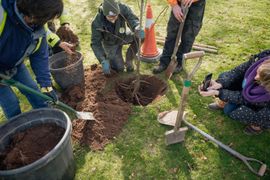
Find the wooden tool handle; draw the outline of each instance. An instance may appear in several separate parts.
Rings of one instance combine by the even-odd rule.
[[[260,168],[258,174],[259,176],[263,176],[266,171],[267,167],[266,164],[263,164]]]
[[[203,51],[194,51],[196,52],[192,52],[184,54],[184,58],[187,59],[191,59],[200,57],[204,56],[205,52]]]

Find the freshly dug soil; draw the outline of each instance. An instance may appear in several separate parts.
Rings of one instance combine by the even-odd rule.
[[[74,86],[69,88],[65,90],[64,91],[61,95],[61,99],[63,102],[67,102],[69,105],[75,109],[79,108],[80,106],[80,105],[85,98],[85,89],[84,82],[83,84]]]
[[[70,29],[63,26],[59,27],[59,28],[56,33],[62,41],[70,43],[75,45],[75,47],[79,45],[79,40],[77,35],[73,33],[74,32]]]
[[[96,121],[76,120],[73,121],[73,132],[72,134],[73,140],[78,141],[80,144],[90,146],[92,150],[102,150],[105,146],[107,144],[122,131],[123,126],[125,125],[131,112],[131,105],[128,103],[121,100],[115,92],[114,87],[117,78],[116,74],[111,77],[105,77],[103,73],[101,68],[95,64],[91,66],[91,68],[85,70],[85,94],[79,97],[86,97],[80,101],[75,97],[81,93],[80,88],[74,88],[71,93],[71,97],[63,97],[63,101],[79,111],[93,112]]]
[[[15,169],[32,163],[46,155],[48,152],[54,148],[64,135],[65,129],[56,125],[57,124],[50,123],[44,124],[29,128],[25,131],[15,134],[12,138],[11,143],[5,151],[0,153],[0,170],[6,170]]]
[[[119,96],[123,101],[131,103],[135,105],[139,105],[146,106],[152,102],[159,97],[164,95],[166,93],[167,89],[167,85],[165,82],[158,78],[154,76],[148,76],[144,75],[140,77],[140,87],[136,96],[133,96],[133,91],[135,86],[136,78],[137,77],[132,77],[127,79],[121,80],[117,82],[116,91]]]

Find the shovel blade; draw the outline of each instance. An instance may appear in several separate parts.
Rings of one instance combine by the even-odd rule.
[[[187,127],[183,127],[177,130],[178,131],[173,130],[167,131],[165,134],[165,142],[167,146],[173,144],[179,143],[184,141],[186,132],[188,129]]]
[[[158,122],[165,125],[171,126],[175,126],[175,124],[177,116],[178,111],[167,111],[160,113],[158,116]]]
[[[178,63],[177,60],[171,60],[171,61],[167,68],[165,72],[165,76],[169,79],[170,79]]]
[[[78,112],[77,110],[76,115],[78,119],[89,120],[96,120],[93,115],[93,113],[87,112]]]

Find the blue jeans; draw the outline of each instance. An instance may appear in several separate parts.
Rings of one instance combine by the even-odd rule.
[[[227,103],[224,107],[223,112],[227,115],[228,115],[233,111],[239,107],[239,105],[232,103]]]
[[[2,85],[0,85],[0,104],[2,108],[7,119],[9,119],[21,113],[21,111],[18,98],[17,97],[13,90],[8,86]],[[29,87],[38,91],[39,91],[39,89],[36,83],[32,78],[29,72],[24,64],[22,64],[17,67],[17,73],[11,78]],[[44,107],[48,107],[47,103],[41,98],[37,96],[20,89],[18,90],[24,95],[25,95],[28,100],[33,108],[35,109]]]

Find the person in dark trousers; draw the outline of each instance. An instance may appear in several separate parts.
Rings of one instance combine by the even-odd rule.
[[[103,71],[105,75],[109,75],[111,72],[111,68],[117,72],[123,72],[125,64],[127,72],[131,72],[134,70],[133,61],[138,51],[138,37],[144,39],[144,31],[139,28],[139,20],[138,18],[127,5],[120,3],[115,0],[104,0],[102,5],[99,7],[98,12],[91,26],[92,33],[91,42],[91,46],[97,59],[102,65]],[[126,62],[124,63],[122,55],[122,51],[123,45],[129,45],[129,46],[126,52]],[[126,23],[129,28],[126,27]]]
[[[0,73],[25,85],[36,90],[39,90],[37,83],[39,84],[42,92],[51,97],[57,102],[57,97],[51,85],[52,85],[48,62],[48,46],[46,40],[46,33],[43,26],[50,20],[60,16],[63,10],[63,4],[62,0],[0,0]],[[0,104],[7,119],[12,117],[21,113],[20,105],[19,101],[14,92],[10,87],[4,85],[0,85]],[[20,89],[19,90],[22,94],[26,96],[33,108],[47,107],[47,104],[44,100],[37,96]],[[24,62],[26,57],[29,57],[31,67],[36,77],[37,84],[32,78]]]
[[[190,6],[188,14],[187,14],[183,30],[180,44],[176,55],[177,57],[178,64],[174,71],[174,75],[178,73],[182,70],[182,58],[183,54],[191,51],[195,38],[198,34],[201,28],[204,14],[205,4],[206,4],[205,0],[168,0],[168,1],[172,8],[172,11],[167,26],[167,35],[166,37],[162,55],[160,59],[159,65],[153,69],[153,73],[156,74],[163,72],[167,67],[169,65],[174,48],[179,27],[179,25],[183,20],[183,14],[180,6],[181,2],[184,6]]]
[[[233,119],[241,122],[247,124],[247,126],[244,131],[247,134],[257,134],[261,133],[265,129],[270,128],[270,55],[262,58],[252,58],[248,61],[242,64],[227,72],[221,73],[216,81],[211,80],[210,86],[206,91],[202,91],[199,86],[199,91],[202,96],[215,96],[225,103],[225,107],[219,107],[219,105],[215,103],[210,104],[208,108],[215,109],[223,109],[224,113]]]

